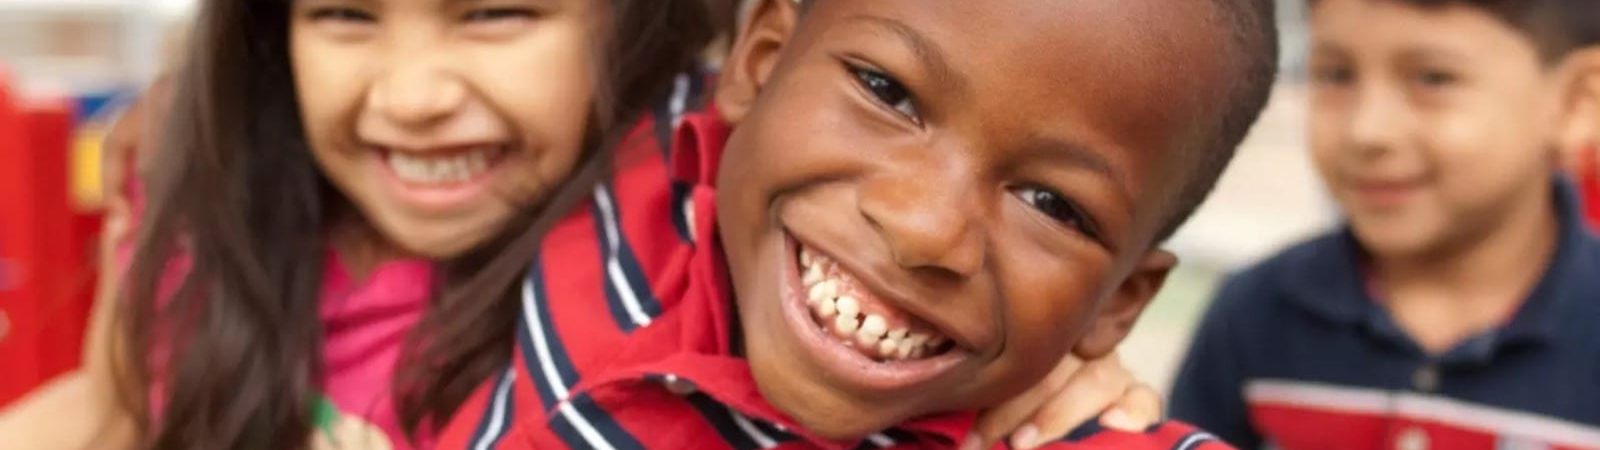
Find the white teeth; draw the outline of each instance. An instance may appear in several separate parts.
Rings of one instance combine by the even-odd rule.
[[[837,297],[837,283],[831,280],[826,280],[813,285],[808,291],[808,301],[816,302]]]
[[[816,312],[823,321],[832,320],[838,313],[836,307],[836,303],[834,299],[827,299],[816,302]]]
[[[888,332],[887,337],[892,339],[899,340],[903,339],[909,334],[909,330],[905,328],[899,328]]]
[[[802,281],[803,285],[810,286],[817,284],[823,280],[823,273],[820,267],[814,265],[810,265],[805,272]]]
[[[905,359],[909,357],[914,347],[915,347],[911,341],[907,340],[902,340],[898,342],[896,350],[895,357],[899,359]]]
[[[920,348],[928,341],[929,337],[928,335],[919,333],[912,333],[906,338],[906,342],[909,342],[913,348]]]
[[[892,338],[886,338],[878,343],[877,352],[880,357],[887,358],[893,357],[897,351],[899,346],[899,340]]]
[[[850,296],[843,296],[838,298],[836,306],[839,313],[842,317],[849,317],[853,319],[860,313],[860,305],[858,300]]]
[[[855,333],[858,327],[857,321],[854,316],[839,315],[834,319],[834,332],[838,337],[847,339],[852,337]]]
[[[863,314],[861,300],[849,295],[841,295],[842,286],[839,280],[831,279],[825,274],[835,269],[836,263],[803,247],[799,253],[801,266],[805,268],[802,278],[802,285],[806,287],[806,303],[829,333],[842,340],[845,345],[856,348],[869,356],[886,360],[904,360],[920,358],[935,351],[949,341],[943,336],[926,332],[913,333],[908,327],[889,329],[887,318],[876,314]]]
[[[883,337],[887,330],[887,321],[882,317],[875,314],[868,314],[863,321],[860,330],[862,334],[870,334],[874,340]]]
[[[859,349],[874,350],[878,347],[881,334],[873,334],[864,328],[857,331],[855,335],[855,339]]]
[[[491,157],[500,150],[490,147],[448,156],[418,156],[397,152],[389,152],[386,161],[393,172],[401,179],[409,182],[434,184],[441,183],[456,183],[466,181],[488,169]]]

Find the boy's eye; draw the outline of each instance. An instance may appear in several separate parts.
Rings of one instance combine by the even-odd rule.
[[[1313,69],[1312,74],[1314,81],[1321,84],[1334,85],[1346,85],[1353,81],[1355,72],[1347,67],[1319,67]]]
[[[1059,193],[1045,188],[1034,186],[1023,186],[1013,189],[1014,194],[1033,208],[1068,227],[1077,229],[1093,237],[1094,231],[1082,209]]]
[[[921,119],[908,91],[904,85],[885,74],[874,70],[856,67],[851,67],[851,71],[861,85],[869,91],[877,100],[916,123],[921,125]]]

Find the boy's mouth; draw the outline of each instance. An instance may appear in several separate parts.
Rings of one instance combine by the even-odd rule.
[[[916,387],[948,373],[973,355],[933,323],[901,307],[895,299],[886,298],[832,256],[807,246],[785,232],[785,264],[787,275],[782,309],[788,326],[812,359],[832,378],[856,389],[882,393]]]
[[[805,302],[816,325],[839,342],[876,361],[901,361],[921,359],[948,351],[953,344],[930,325],[880,299],[862,286],[858,280],[843,269],[832,258],[797,244],[802,287],[806,290]]]

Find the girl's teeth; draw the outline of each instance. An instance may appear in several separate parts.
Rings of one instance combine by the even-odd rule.
[[[434,156],[420,157],[397,152],[389,152],[386,161],[394,173],[403,180],[416,183],[457,183],[466,181],[488,169],[491,155],[496,149],[482,149],[467,153],[449,156]]]
[[[908,359],[914,347],[913,343],[908,340],[900,340],[897,345],[895,357],[899,359]]]

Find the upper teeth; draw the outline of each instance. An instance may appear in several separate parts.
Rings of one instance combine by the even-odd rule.
[[[438,183],[456,183],[466,181],[488,169],[493,158],[500,150],[496,147],[490,147],[444,156],[421,156],[392,151],[388,152],[387,163],[394,173],[401,179],[409,182],[433,184]]]
[[[888,319],[877,314],[864,313],[861,301],[847,290],[846,286],[853,286],[854,281],[825,256],[801,248],[800,261],[804,268],[802,279],[806,294],[806,303],[824,328],[847,344],[877,358],[902,360],[922,357],[943,345],[947,341],[929,330],[913,333],[910,329],[902,327],[891,329]]]

